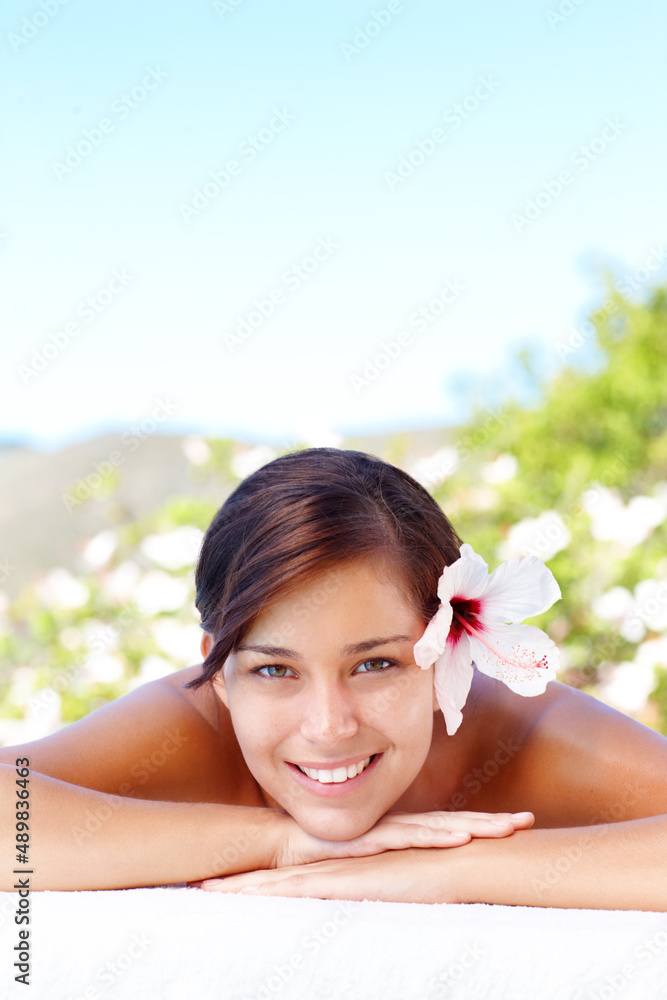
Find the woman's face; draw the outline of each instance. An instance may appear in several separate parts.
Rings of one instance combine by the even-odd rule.
[[[277,600],[260,613],[237,651],[230,655],[214,683],[230,712],[236,736],[248,767],[262,789],[269,806],[288,811],[305,831],[323,839],[348,840],[365,833],[393,806],[420,773],[431,744],[435,699],[432,670],[423,671],[414,663],[413,648],[427,626],[395,585],[396,575],[390,568],[380,571],[364,560],[357,560],[320,574],[286,598]],[[342,782],[342,768],[361,762],[376,754],[367,770]],[[333,782],[321,782],[327,775],[306,776],[296,765],[332,772]]]

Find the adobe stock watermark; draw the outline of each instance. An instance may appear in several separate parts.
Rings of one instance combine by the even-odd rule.
[[[110,817],[123,805],[123,800],[134,795],[149,781],[150,777],[162,768],[172,756],[180,752],[183,745],[189,741],[190,737],[181,733],[180,728],[175,730],[167,730],[165,737],[153,751],[139,759],[130,770],[130,775],[137,780],[130,782],[124,782],[119,786],[117,795],[111,795],[100,804],[86,808],[82,823],[71,825],[70,834],[79,847],[102,828]]]
[[[540,898],[555,885],[578,864],[589,850],[597,851],[601,837],[605,837],[613,828],[614,824],[622,821],[626,818],[629,807],[639,802],[638,791],[641,796],[648,792],[648,788],[638,788],[625,782],[623,786],[625,793],[622,799],[609,804],[606,808],[599,811],[575,842],[563,848],[555,859],[550,862],[543,872],[541,878],[532,877],[532,888]],[[591,828],[598,829],[597,833],[588,832]]]
[[[10,578],[17,569],[18,567],[13,564],[7,556],[0,561],[0,586],[4,585]]]
[[[222,20],[226,18],[228,14],[233,13],[236,9],[244,4],[247,0],[213,0],[213,8],[217,14],[220,20]]]
[[[62,7],[67,5],[71,0],[40,0],[38,8],[30,15],[23,18],[20,28],[15,32],[8,32],[7,38],[14,52],[18,52],[26,46],[45,27],[58,15]]]
[[[598,161],[617,139],[629,126],[616,118],[606,118],[603,129],[587,143],[581,145],[570,155],[568,162],[575,170],[563,167],[554,178],[542,181],[541,188],[535,196],[527,199],[521,212],[513,212],[510,216],[510,220],[517,234],[521,234],[542,216],[544,212],[554,204],[574,182],[576,178],[586,172],[592,164]]]
[[[348,64],[360,53],[366,49],[371,43],[375,39],[387,29],[393,21],[396,15],[400,13],[405,9],[401,0],[389,0],[385,7],[372,11],[369,19],[362,25],[358,25],[355,29],[350,42],[341,42],[338,47]],[[409,0],[410,4],[415,0]]]
[[[475,767],[464,776],[461,782],[461,788],[467,791],[458,791],[453,794],[447,804],[443,807],[443,811],[459,811],[464,809],[468,803],[470,797],[479,794],[483,787],[496,777],[503,767],[511,761],[523,748],[523,744],[515,742],[512,738],[505,740],[500,738],[496,744],[497,748],[493,756],[489,758],[479,767]]]
[[[194,190],[191,200],[187,203],[181,202],[178,207],[182,220],[187,224],[197,217],[228,188],[234,178],[240,176],[246,165],[250,163],[266,150],[281,133],[296,119],[296,115],[283,108],[274,108],[272,116],[264,127],[244,138],[237,147],[238,158],[229,159],[219,170],[209,172],[208,180]]]
[[[432,491],[460,467],[463,461],[470,457],[475,451],[488,443],[496,433],[504,427],[507,422],[507,417],[502,408],[487,410],[483,423],[460,437],[457,441],[441,449],[442,457],[438,459],[437,464],[430,464],[427,473],[413,473],[418,480],[428,491]]]
[[[455,960],[447,965],[438,975],[431,978],[426,987],[431,991],[446,995],[446,991],[461,981],[466,974],[486,953],[482,947],[475,943],[467,943]]]
[[[177,405],[169,400],[158,399],[151,413],[137,424],[133,425],[121,435],[119,448],[111,451],[106,458],[96,464],[91,472],[76,481],[70,492],[61,494],[61,500],[69,513],[91,498],[111,476],[116,468],[124,463],[128,455],[133,453],[153,434],[157,431],[159,425],[172,416],[177,409]]]
[[[630,981],[634,980],[640,970],[648,964],[657,956],[665,958],[665,949],[667,945],[667,923],[650,937],[644,937],[643,941],[634,948],[632,954],[634,961],[625,962],[617,971],[606,976],[602,985],[589,994],[589,1000],[611,1000],[620,993]]]
[[[264,842],[266,831],[265,823],[248,823],[243,832],[239,834],[230,842],[229,837],[225,837],[225,846],[221,851],[217,849],[210,859],[210,870],[201,878],[225,877],[229,875],[241,873],[247,871],[248,851],[249,847],[257,841]]]
[[[124,605],[113,624],[103,624],[91,637],[86,651],[67,668],[59,671],[57,675],[53,677],[49,685],[36,691],[29,703],[29,712],[34,716],[54,702],[58,693],[70,685],[84,669],[91,653],[101,653],[105,650],[115,645],[123,630],[138,621],[140,617],[137,611],[133,607]]]
[[[254,995],[255,1000],[269,1000],[290,983],[296,973],[304,968],[304,955],[315,955],[337,935],[341,927],[358,914],[358,909],[351,901],[339,900],[332,916],[321,924],[319,928],[311,929],[301,940],[300,949],[291,954],[288,959],[278,964],[274,964],[269,974],[263,977],[263,981]]]
[[[52,161],[51,166],[55,176],[60,182],[65,177],[70,175],[104,143],[109,135],[116,131],[117,124],[126,120],[169,75],[159,67],[148,66],[140,82],[124,92],[112,102],[109,113],[98,120],[97,124],[89,128],[84,128],[79,139],[68,146],[62,159]]]
[[[326,571],[323,575],[321,585],[306,597],[301,598],[293,610],[293,614],[287,619],[281,622],[275,630],[268,636],[266,641],[268,645],[278,646],[293,636],[296,631],[296,623],[302,623],[324,606],[333,594],[337,593],[343,585],[343,574],[340,569],[335,567]]]
[[[616,284],[617,290],[627,299],[631,293],[639,290],[661,267],[667,259],[667,250],[663,244],[657,247],[649,246],[649,254],[641,264],[630,273],[625,275]],[[590,320],[586,319],[579,324],[570,327],[570,337],[566,340],[557,342],[554,349],[563,357],[578,351],[588,341],[594,341],[596,334],[596,328]],[[605,316],[612,316],[618,312],[618,305],[613,297],[609,297],[596,312],[600,312]]]
[[[407,320],[407,326],[413,328],[401,330],[393,340],[381,342],[380,351],[371,357],[366,357],[360,374],[350,374],[350,381],[357,395],[370,385],[402,355],[406,349],[413,345],[413,332],[422,333],[442,316],[448,307],[454,304],[467,288],[458,278],[446,279],[441,289],[426,303],[411,313]]]
[[[292,265],[283,272],[280,279],[281,285],[275,287],[263,297],[252,301],[252,309],[239,319],[233,331],[223,333],[223,341],[231,354],[257,332],[268,318],[272,316],[276,309],[287,301],[290,295],[298,291],[341,246],[330,235],[319,239],[312,251],[297,263]]]
[[[17,370],[24,385],[28,385],[34,378],[45,370],[68,346],[116,300],[135,278],[124,268],[114,269],[107,283],[94,293],[81,300],[74,308],[75,315],[83,320],[84,326],[77,320],[72,320],[55,332],[48,335],[48,341],[38,348],[32,348],[30,362],[18,365]]]
[[[489,98],[497,92],[501,84],[491,76],[481,76],[473,91],[447,108],[442,117],[446,125],[450,127],[450,132],[441,127],[436,127],[426,136],[418,140],[408,153],[400,157],[394,170],[385,172],[384,177],[390,191],[394,191],[414,174],[437,150],[442,143],[446,141],[451,132],[458,130],[464,122],[471,118]]]
[[[144,931],[140,933],[134,932],[125,948],[111,960],[106,962],[95,971],[95,982],[100,983],[100,988],[92,984],[87,986],[82,995],[82,1000],[98,1000],[102,995],[102,991],[115,986],[128,970],[138,960],[145,957],[153,941],[148,938],[148,932]],[[77,996],[70,1000],[80,1000]]]
[[[588,0],[560,0],[560,2],[556,7],[550,8],[545,12],[545,16],[549,25],[553,29],[558,27],[576,12]]]

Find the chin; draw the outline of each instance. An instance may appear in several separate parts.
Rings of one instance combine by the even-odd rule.
[[[336,814],[315,816],[308,812],[299,817],[297,809],[297,814],[292,816],[305,832],[319,839],[335,841],[346,841],[354,839],[368,832],[379,820],[380,816],[375,817],[361,816],[358,811],[352,810],[346,813],[342,810]]]

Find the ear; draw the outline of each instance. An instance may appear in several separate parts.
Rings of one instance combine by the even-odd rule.
[[[227,691],[223,671],[219,670],[213,677],[211,682],[215,692],[223,702],[228,709],[228,704]],[[208,633],[204,633],[200,644],[200,648],[203,659],[207,658],[214,644],[214,638]]]
[[[203,659],[207,658],[213,645],[213,637],[208,633],[204,633],[200,645],[200,649]]]

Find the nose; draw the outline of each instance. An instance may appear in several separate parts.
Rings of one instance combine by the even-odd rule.
[[[359,727],[354,699],[338,685],[333,683],[315,684],[305,699],[302,712],[301,732],[305,739],[320,745],[333,747],[355,735]]]

